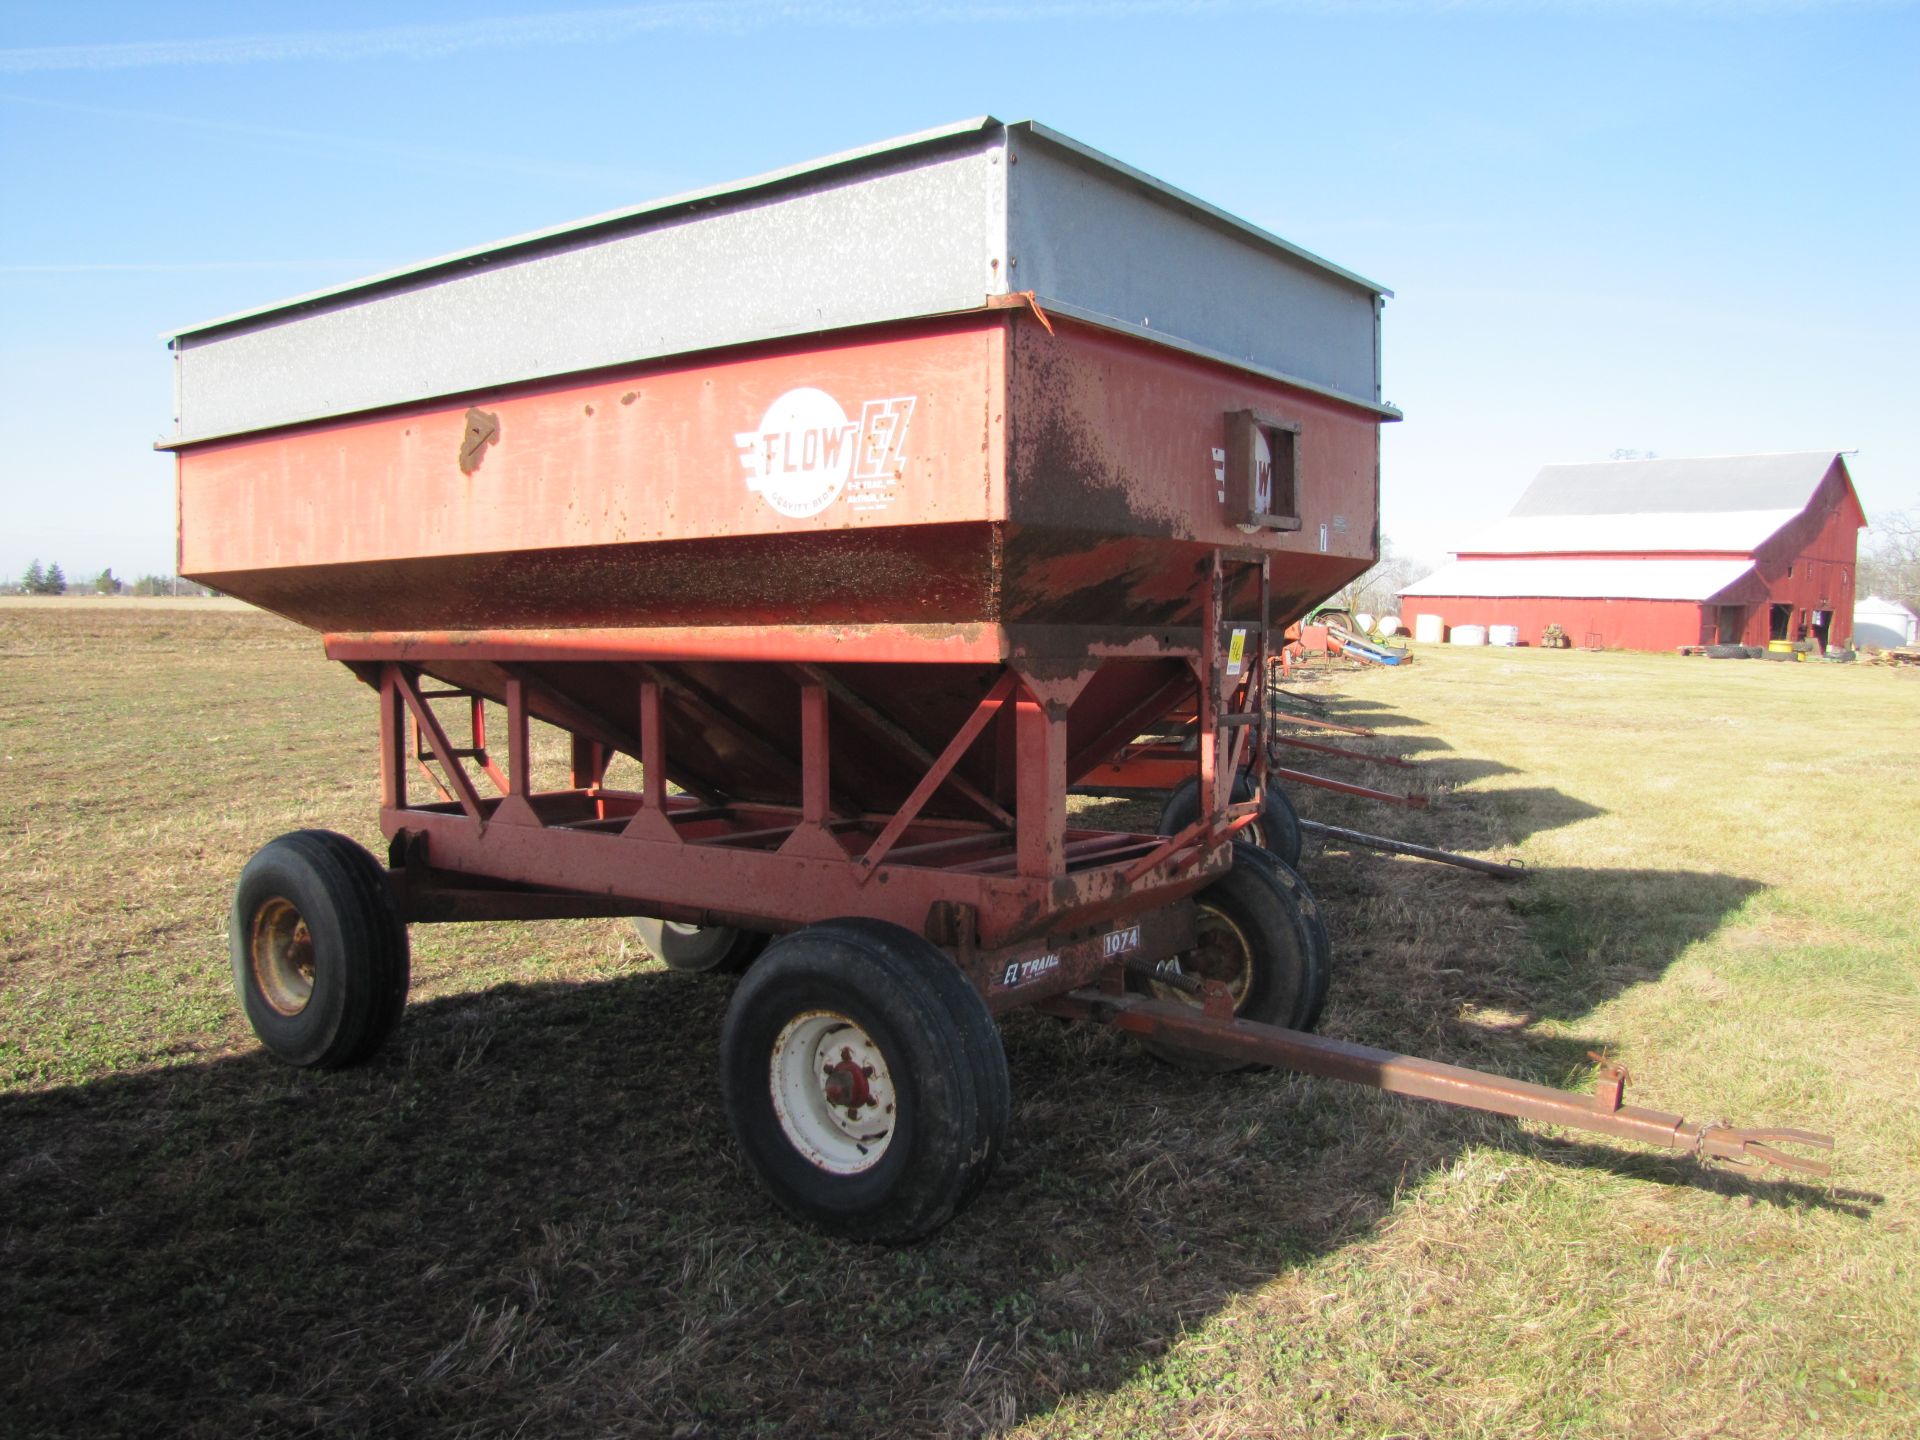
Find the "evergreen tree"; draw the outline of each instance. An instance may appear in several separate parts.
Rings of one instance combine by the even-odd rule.
[[[36,557],[31,563],[23,577],[22,584],[25,593],[32,595],[43,593],[45,582],[45,575],[40,562]]]
[[[97,593],[104,595],[117,595],[122,588],[121,583],[113,574],[109,566],[101,572],[94,582],[94,587]]]
[[[43,593],[54,595],[63,595],[67,589],[67,583],[64,572],[58,562],[53,562],[46,570]]]

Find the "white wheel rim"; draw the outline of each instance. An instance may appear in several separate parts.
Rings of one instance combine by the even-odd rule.
[[[842,1013],[812,1009],[787,1022],[774,1042],[768,1070],[773,1109],[789,1142],[810,1163],[831,1174],[852,1175],[866,1171],[881,1160],[895,1131],[896,1095],[884,1053],[858,1025]]]

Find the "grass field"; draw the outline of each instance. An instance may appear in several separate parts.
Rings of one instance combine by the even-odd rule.
[[[1831,1184],[1762,1179],[1280,1074],[1199,1081],[1162,1068],[1120,1039],[1017,1016],[1006,1028],[1016,1123],[1007,1161],[976,1207],[927,1245],[891,1252],[826,1242],[780,1221],[733,1156],[711,1071],[725,986],[660,972],[613,922],[416,929],[414,1007],[375,1063],[338,1076],[290,1072],[260,1054],[230,998],[224,931],[227,890],[250,851],[283,829],[320,824],[374,843],[373,699],[301,631],[244,611],[0,607],[0,1433],[11,1435],[491,1435],[1912,1436],[1920,1409],[1920,924],[1920,677],[1870,669],[1558,652],[1430,651],[1409,669],[1331,676],[1320,692],[1420,770],[1329,769],[1361,781],[1412,773],[1435,807],[1411,814],[1307,792],[1306,814],[1527,863],[1517,887],[1422,863],[1331,850],[1307,856],[1342,958],[1324,1030],[1550,1083],[1583,1084],[1601,1048],[1633,1067],[1629,1099],[1693,1116],[1806,1125],[1841,1136]]]

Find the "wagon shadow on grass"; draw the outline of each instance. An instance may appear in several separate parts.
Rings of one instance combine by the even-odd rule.
[[[1507,1123],[1272,1073],[1202,1080],[1160,1067],[1117,1037],[1017,1015],[1006,1030],[1017,1108],[1007,1161],[976,1206],[926,1245],[893,1251],[843,1245],[788,1226],[763,1199],[732,1152],[711,1065],[727,989],[710,981],[645,972],[605,983],[500,988],[419,1005],[373,1065],[335,1076],[294,1072],[253,1053],[0,1101],[0,1412],[19,1433],[275,1433],[975,1434],[1128,1379],[1231,1298],[1369,1233],[1399,1191],[1485,1143],[1536,1153],[1547,1143]],[[1760,887],[1732,876],[1562,872],[1553,893],[1586,915],[1666,884],[1692,901],[1632,956],[1554,950],[1554,915],[1519,917],[1540,946],[1481,947],[1479,965],[1438,965],[1418,910],[1402,926],[1337,900],[1336,916],[1371,942],[1342,965],[1325,1029],[1554,1084],[1575,1078],[1607,1037],[1531,1034],[1525,1017],[1576,1019],[1625,986],[1650,978]],[[1634,1173],[1804,1205],[1832,1203],[1816,1188],[1699,1175],[1681,1161],[1633,1157]],[[1511,893],[1479,881],[1455,894],[1435,898],[1483,929]],[[1512,1025],[1458,1021],[1463,1005],[1513,1011]],[[1347,892],[1331,857],[1326,889]]]

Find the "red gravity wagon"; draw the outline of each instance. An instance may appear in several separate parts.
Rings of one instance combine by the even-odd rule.
[[[261,1041],[297,1066],[344,1066],[371,1056],[400,1019],[408,986],[409,923],[633,915],[669,966],[740,972],[719,1046],[726,1111],[749,1165],[787,1212],[837,1233],[887,1242],[927,1235],[978,1193],[1007,1138],[1010,1082],[994,1017],[1020,1005],[1130,1030],[1170,1062],[1207,1070],[1265,1063],[1735,1159],[1787,1159],[1768,1140],[1820,1138],[1695,1124],[1622,1104],[1616,1072],[1583,1097],[1312,1036],[1331,962],[1315,901],[1290,867],[1246,839],[1267,786],[1266,639],[1373,563],[1377,520],[1380,287],[1039,125],[980,120],[482,248],[183,331],[174,337],[181,573],[310,627],[377,694],[384,863],[340,835],[302,830],[267,843],[239,878],[230,928],[235,983]],[[1069,817],[1069,790],[1172,718],[1193,724],[1190,815],[1168,835],[1087,828]]]

